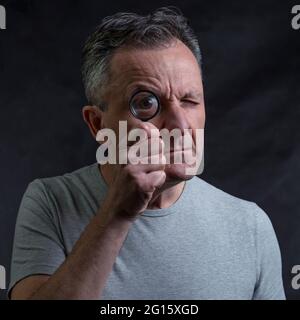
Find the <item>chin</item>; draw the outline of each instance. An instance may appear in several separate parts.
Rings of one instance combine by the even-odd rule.
[[[165,172],[167,177],[167,181],[175,181],[173,182],[179,181],[177,182],[186,181],[191,179],[196,175],[192,174],[187,174],[187,169],[190,168],[189,165],[185,164],[168,164],[167,166],[166,164]]]

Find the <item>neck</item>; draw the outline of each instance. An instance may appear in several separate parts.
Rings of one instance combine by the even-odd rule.
[[[158,209],[166,208],[170,206],[178,200],[182,193],[185,185],[185,181],[172,181],[167,179],[163,186],[155,191],[148,205],[147,209],[151,210]],[[112,184],[114,176],[113,175],[113,169],[111,164],[107,164],[103,165],[97,165],[103,178],[108,186]]]

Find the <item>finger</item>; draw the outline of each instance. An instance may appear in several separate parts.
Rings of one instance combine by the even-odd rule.
[[[135,152],[128,152],[128,163],[136,165],[143,164],[147,165],[148,164],[165,164],[167,163],[167,159],[166,156],[162,153],[157,154],[149,156],[144,157],[140,156],[137,156]]]
[[[151,138],[159,137],[160,135],[159,129],[153,124],[149,122],[141,122],[143,121],[139,122],[136,128],[144,130],[146,133],[147,137],[153,137]]]
[[[147,161],[146,158],[164,153],[164,144],[163,140],[158,137],[154,138],[148,139],[141,141],[139,141],[134,144],[126,149],[126,146],[120,147],[119,145],[118,159],[122,159],[121,163],[129,163],[133,164],[144,163],[150,163],[150,161]],[[160,161],[156,161],[155,163],[160,163]]]
[[[149,173],[155,171],[165,170],[165,166],[167,166],[163,163],[160,163],[156,164],[129,164],[131,172],[134,173],[141,173],[139,172]]]
[[[161,171],[154,171],[147,174],[147,183],[149,191],[153,191],[152,192],[157,188],[160,188],[164,183],[166,179],[166,175],[165,171],[159,170]]]
[[[129,153],[137,153],[137,156],[144,157],[155,155],[160,153],[164,153],[164,144],[163,140],[158,137],[154,137],[156,138],[147,139],[147,140],[140,141],[129,147],[128,152]]]

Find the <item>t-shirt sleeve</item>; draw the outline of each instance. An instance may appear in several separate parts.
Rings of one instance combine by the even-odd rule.
[[[257,282],[253,297],[254,300],[282,300],[286,299],[282,279],[282,265],[280,249],[274,229],[270,220],[266,213],[258,206],[255,203],[256,209],[256,254],[257,258],[256,262],[257,270]]]
[[[65,252],[61,237],[59,234],[59,230],[53,206],[51,207],[51,200],[44,184],[41,180],[37,179],[29,184],[24,194],[19,208],[15,230],[11,267],[11,274],[8,295],[10,295],[12,289],[17,282],[31,275],[43,274],[52,275],[65,259]]]

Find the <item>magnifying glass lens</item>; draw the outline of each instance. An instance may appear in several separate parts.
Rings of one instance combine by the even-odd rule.
[[[160,106],[158,98],[152,93],[147,91],[140,91],[135,94],[131,99],[130,104],[130,108],[133,115],[137,118],[143,121],[147,121],[154,117],[158,112]]]

